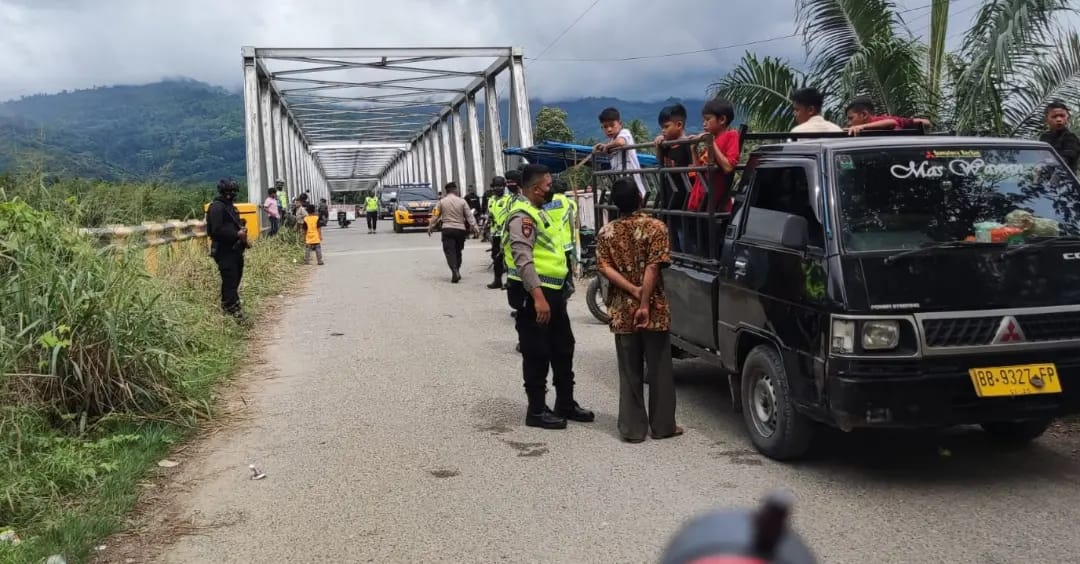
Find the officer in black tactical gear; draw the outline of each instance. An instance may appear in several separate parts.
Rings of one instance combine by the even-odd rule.
[[[211,255],[217,264],[221,277],[221,305],[224,312],[241,320],[244,319],[241,309],[241,302],[238,291],[243,273],[245,250],[250,247],[248,240],[248,232],[234,204],[240,187],[233,179],[222,179],[218,185],[218,195],[210,205],[207,214],[207,231],[211,241]]]

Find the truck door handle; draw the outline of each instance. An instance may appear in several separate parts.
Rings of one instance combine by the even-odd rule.
[[[739,276],[745,275],[747,263],[746,259],[736,259],[734,262],[734,275]]]

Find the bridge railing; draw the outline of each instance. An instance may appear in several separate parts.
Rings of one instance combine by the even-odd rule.
[[[201,246],[208,247],[206,222],[201,220],[170,220],[163,222],[149,222],[133,226],[125,226],[117,225],[98,228],[80,228],[80,233],[90,238],[103,248],[121,249],[142,248],[148,272],[155,276],[158,272],[160,260],[169,253]]]

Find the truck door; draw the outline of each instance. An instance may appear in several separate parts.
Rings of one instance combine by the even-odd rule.
[[[725,236],[720,282],[718,286],[718,321],[719,349],[725,361],[733,363],[730,367],[734,371],[739,331],[749,331],[779,343],[786,361],[806,362],[809,369],[819,355],[826,321],[821,307],[824,297],[825,263],[825,233],[819,212],[823,210],[816,163],[809,159],[791,159],[761,163],[751,172],[740,196],[741,204]],[[792,215],[805,219],[807,227],[806,245],[792,245],[784,240],[784,226]]]

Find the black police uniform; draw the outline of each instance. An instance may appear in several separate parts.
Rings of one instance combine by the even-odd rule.
[[[207,216],[208,235],[212,242],[211,252],[221,274],[221,305],[224,312],[236,316],[241,316],[240,299],[238,289],[243,275],[245,243],[239,236],[239,231],[244,227],[234,203],[223,196],[218,196],[210,205]]]

